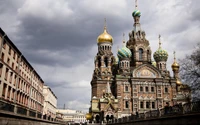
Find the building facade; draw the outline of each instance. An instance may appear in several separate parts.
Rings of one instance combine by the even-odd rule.
[[[56,96],[50,88],[49,86],[44,85],[43,88],[44,102],[43,115],[46,115],[46,119],[47,118],[55,119],[56,118],[57,106],[57,98]]]
[[[152,52],[149,41],[147,40],[145,31],[141,28],[140,19],[141,14],[136,5],[136,9],[132,14],[134,22],[133,27],[129,34],[129,38],[127,42],[123,38],[123,46],[118,50],[116,58],[113,54],[112,51],[113,40],[112,35],[108,34],[106,24],[105,24],[103,33],[97,38],[98,51],[96,56],[94,60],[95,67],[91,83],[91,87],[92,91],[91,96],[91,106],[90,111],[92,114],[94,119],[93,120],[97,122],[110,119],[123,117],[129,115],[139,113],[143,113],[152,110],[160,109],[169,104],[171,106],[177,104],[177,96],[178,88],[181,84],[178,74],[179,70],[179,65],[174,57],[174,63],[172,64],[173,76],[170,76],[170,72],[168,71],[167,66],[168,53],[162,48],[161,43],[160,34],[159,36],[158,43],[159,43],[157,51],[153,53],[153,55],[155,62],[152,61]]]
[[[0,28],[0,59],[0,99],[1,103],[11,104],[14,105],[14,112],[17,113],[23,113],[28,115],[29,112],[31,112],[30,115],[36,116],[36,114],[40,114],[39,117],[41,117],[43,110],[44,97],[43,94],[43,87],[44,83],[40,76],[38,74],[22,54],[19,50],[8,37],[2,29]],[[12,109],[11,107],[10,110]]]
[[[69,123],[85,123],[86,121],[85,115],[86,115],[84,112],[75,110],[67,109],[59,109],[58,108],[57,113],[62,113],[63,115],[63,121],[65,121]]]

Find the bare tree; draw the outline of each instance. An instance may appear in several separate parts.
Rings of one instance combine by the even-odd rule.
[[[198,43],[191,55],[187,55],[184,59],[180,60],[180,76],[183,82],[187,84],[191,89],[192,95],[192,99],[195,100],[200,100],[200,43]]]

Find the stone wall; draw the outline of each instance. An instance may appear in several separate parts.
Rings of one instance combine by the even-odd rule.
[[[18,115],[5,114],[1,112],[0,113],[0,125],[66,125],[66,123],[56,122],[45,120],[28,117],[25,117]]]
[[[110,124],[106,124],[109,125],[134,125],[132,124],[137,125],[200,125],[200,119],[199,121],[200,115],[200,113],[192,113],[194,114],[190,114],[171,116],[170,115],[168,116],[163,117],[155,118],[140,120],[135,120],[127,122],[116,123]]]

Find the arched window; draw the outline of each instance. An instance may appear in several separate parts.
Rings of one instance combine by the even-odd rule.
[[[143,60],[143,49],[140,48],[139,51],[139,60]]]
[[[98,67],[102,66],[101,65],[101,57],[98,57]]]
[[[134,53],[133,49],[130,49],[132,54],[131,59],[131,66],[133,66],[134,58]]]
[[[105,66],[106,67],[108,67],[108,58],[106,56],[104,60]]]
[[[162,69],[162,64],[160,62],[160,69]]]

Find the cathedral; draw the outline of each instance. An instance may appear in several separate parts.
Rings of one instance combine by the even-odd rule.
[[[177,98],[178,92],[178,87],[182,84],[179,78],[179,65],[176,60],[174,52],[174,61],[172,65],[173,76],[170,76],[170,73],[167,69],[167,65],[168,53],[161,45],[161,40],[159,35],[158,43],[158,48],[153,54],[154,62],[151,57],[152,53],[149,40],[147,40],[145,31],[141,27],[140,21],[141,13],[137,8],[137,3],[135,9],[135,10],[132,14],[134,21],[133,28],[129,33],[129,37],[128,41],[123,40],[123,45],[121,49],[119,47],[116,58],[112,52],[112,45],[114,44],[112,36],[107,32],[107,28],[106,23],[104,27],[103,33],[99,35],[97,39],[98,51],[95,57],[94,62],[95,66],[91,82],[91,106],[90,111],[93,117],[97,122],[103,120],[101,119],[107,120],[115,118],[119,118],[133,114],[147,112],[151,110],[157,110],[162,108],[166,105],[172,106],[180,102]]]

